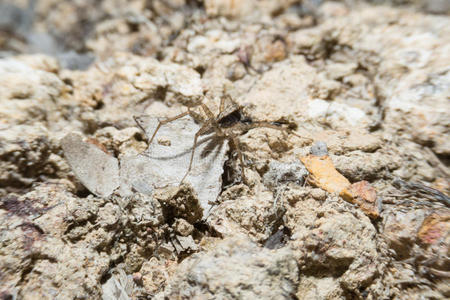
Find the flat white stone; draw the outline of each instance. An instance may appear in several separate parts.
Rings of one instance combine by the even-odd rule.
[[[103,197],[107,197],[112,194],[115,189],[119,186],[119,169],[118,160],[114,157],[104,152],[93,144],[83,141],[83,137],[77,133],[69,133],[61,140],[61,144],[64,151],[65,156],[75,175],[87,189],[97,196]]]
[[[124,196],[136,191],[146,194],[150,193],[155,189],[171,186],[178,186],[188,170],[195,134],[201,127],[188,116],[163,125],[159,130],[154,140],[147,150],[136,156],[122,158],[120,162],[121,166],[120,174],[122,183],[120,193]],[[223,167],[228,149],[227,141],[218,141],[213,134],[200,136],[195,151],[191,170],[184,181],[191,185],[197,195],[205,218],[211,206],[216,200],[221,190]],[[147,136],[151,137],[158,124],[158,119],[150,116],[143,116],[136,119],[145,130]]]

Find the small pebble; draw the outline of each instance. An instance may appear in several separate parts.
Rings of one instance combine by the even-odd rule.
[[[141,284],[142,282],[142,274],[139,272],[135,272],[137,273],[133,273],[132,277],[134,282],[138,284]]]
[[[191,234],[194,229],[194,226],[183,219],[176,219],[174,223],[174,227],[176,231],[177,232],[181,235],[183,236],[187,236]]]
[[[327,145],[326,143],[322,141],[318,141],[312,146],[310,151],[312,155],[319,156],[323,156],[328,155]]]
[[[322,201],[326,200],[327,196],[327,192],[319,188],[315,188],[311,190],[310,194],[313,198],[317,200]]]
[[[294,161],[289,163],[274,161],[270,162],[269,167],[269,171],[264,175],[263,179],[265,184],[273,187],[277,187],[281,184],[290,182],[294,182],[302,186],[304,179],[308,174],[308,172],[304,166],[298,159]]]

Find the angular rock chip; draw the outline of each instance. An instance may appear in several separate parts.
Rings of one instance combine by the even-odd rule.
[[[102,289],[103,293],[102,298],[104,300],[110,299],[125,300],[129,300],[133,299],[128,295],[132,294],[135,287],[131,275],[127,275],[124,270],[120,269],[116,269],[112,272],[112,276],[102,285]]]
[[[337,171],[331,159],[328,155],[318,156],[311,154],[300,158],[301,161],[310,173],[309,181],[314,185],[330,193],[337,193],[345,200],[353,204],[357,204],[366,215],[373,219],[375,219],[379,217],[381,210],[381,199],[377,198],[376,190],[366,181],[361,181],[351,184],[350,181]]]
[[[300,157],[301,162],[302,162],[310,173],[310,180],[314,185],[323,189],[331,193],[335,192],[339,194],[346,188],[351,185],[348,179],[347,179],[335,169],[334,165],[331,159],[328,155],[320,156],[316,156],[311,154],[304,157]]]
[[[121,169],[120,174],[122,182],[121,195],[128,195],[134,190],[145,194],[150,193],[155,189],[164,188],[170,186],[178,186],[188,170],[195,134],[201,128],[189,117],[184,117],[161,126],[154,140],[147,150],[137,156],[121,158]],[[199,137],[195,150],[192,168],[184,182],[191,185],[198,197],[201,206],[204,212],[202,216],[206,217],[213,202],[215,202],[220,191],[224,163],[228,149],[226,141],[217,141],[212,134]],[[142,116],[135,119],[144,130],[147,136],[151,137],[159,122],[156,117]]]
[[[112,194],[114,190],[120,185],[119,176],[119,167],[118,160],[114,157],[106,153],[92,143],[85,142],[80,134],[74,133],[69,133],[60,141],[66,158],[73,171],[76,176],[87,189],[94,194],[100,197],[107,197]]]
[[[346,189],[344,191],[341,195],[344,199],[352,203],[357,204],[366,215],[373,219],[377,219],[380,215],[381,211],[381,198],[377,197],[376,190],[371,186],[369,182],[364,180],[352,184]]]
[[[283,183],[294,182],[300,185],[304,183],[304,178],[309,174],[305,167],[300,161],[297,160],[289,163],[280,162],[276,161],[271,161],[269,165],[269,169],[266,173],[263,178],[264,184],[269,186],[276,187]]]

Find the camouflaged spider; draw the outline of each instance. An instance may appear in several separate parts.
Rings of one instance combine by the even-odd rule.
[[[229,141],[230,147],[236,150],[241,167],[241,173],[242,181],[247,184],[244,168],[245,166],[238,137],[251,129],[264,127],[279,130],[295,129],[295,126],[283,127],[283,123],[262,121],[254,121],[247,117],[242,112],[242,108],[233,101],[229,95],[221,98],[218,115],[214,115],[210,108],[204,103],[200,103],[198,106],[187,108],[187,111],[173,117],[168,118],[159,122],[153,134],[149,140],[148,145],[152,143],[159,129],[164,125],[188,115],[192,117],[201,127],[196,133],[194,139],[188,169],[180,183],[181,185],[191,170],[195,151],[197,146],[198,138],[203,135],[214,133],[216,137],[223,140],[225,139]],[[229,105],[225,108],[225,100],[229,100]],[[201,108],[200,113],[194,111],[197,107]]]

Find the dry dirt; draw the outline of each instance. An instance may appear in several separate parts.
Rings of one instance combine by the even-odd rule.
[[[0,2],[0,299],[444,299],[450,298],[450,136],[450,9],[447,1],[330,1],[134,0],[71,1],[49,0],[8,0]],[[245,162],[246,182],[242,182],[238,152],[230,140],[216,140],[214,133],[203,140],[194,157],[194,167],[182,186],[178,184],[186,171],[195,133],[201,126],[188,117],[168,124],[149,147],[148,140],[159,119],[177,115],[189,108],[198,113],[202,102],[216,112],[221,98],[230,96],[241,108],[242,114],[255,121],[266,121],[287,129],[259,128],[235,131]]]

